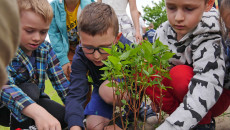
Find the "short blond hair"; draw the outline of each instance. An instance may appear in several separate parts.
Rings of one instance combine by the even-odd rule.
[[[47,22],[51,23],[53,16],[53,11],[51,6],[47,0],[16,0],[18,1],[18,5],[20,13],[23,11],[30,10],[31,10],[40,15],[43,17],[45,22]]]

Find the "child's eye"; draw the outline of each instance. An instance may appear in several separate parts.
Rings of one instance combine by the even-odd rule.
[[[42,31],[39,33],[44,34],[48,33],[46,32],[48,31]]]
[[[170,10],[175,10],[177,8],[173,6],[168,6],[166,7]]]
[[[91,47],[84,47],[89,50],[93,50],[95,48]]]
[[[186,7],[185,10],[189,11],[193,11],[195,9],[193,8]]]
[[[33,33],[33,30],[24,30],[28,33]]]

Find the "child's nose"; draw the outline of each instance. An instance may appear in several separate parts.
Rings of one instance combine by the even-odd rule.
[[[183,10],[178,10],[176,13],[175,19],[176,21],[180,21],[184,20],[184,14]]]
[[[98,50],[94,50],[96,51],[93,53],[93,55],[95,59],[99,59],[101,55]]]
[[[35,32],[32,38],[33,41],[40,41],[41,37],[40,33],[38,31],[36,34]]]

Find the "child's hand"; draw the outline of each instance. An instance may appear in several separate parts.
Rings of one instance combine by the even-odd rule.
[[[58,120],[49,113],[42,107],[39,105],[35,103],[32,104],[23,109],[22,113],[27,116],[31,118],[35,121],[35,124],[38,129],[39,130],[61,130],[61,126]]]
[[[71,72],[72,72],[71,68],[71,64],[69,63],[68,63],[64,65],[63,64],[62,68],[66,77],[69,77]]]

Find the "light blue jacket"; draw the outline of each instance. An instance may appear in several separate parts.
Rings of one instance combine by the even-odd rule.
[[[56,53],[61,65],[62,66],[67,63],[69,63],[68,55],[69,47],[69,42],[67,34],[66,19],[66,14],[64,6],[64,0],[53,0],[51,3],[51,5],[53,9],[54,16],[50,26],[50,28],[48,32],[50,40],[51,43],[53,48]],[[94,0],[81,0],[80,6],[78,12],[79,12],[88,4],[89,4],[92,2],[94,2]],[[78,13],[78,17],[79,17],[79,13]]]

